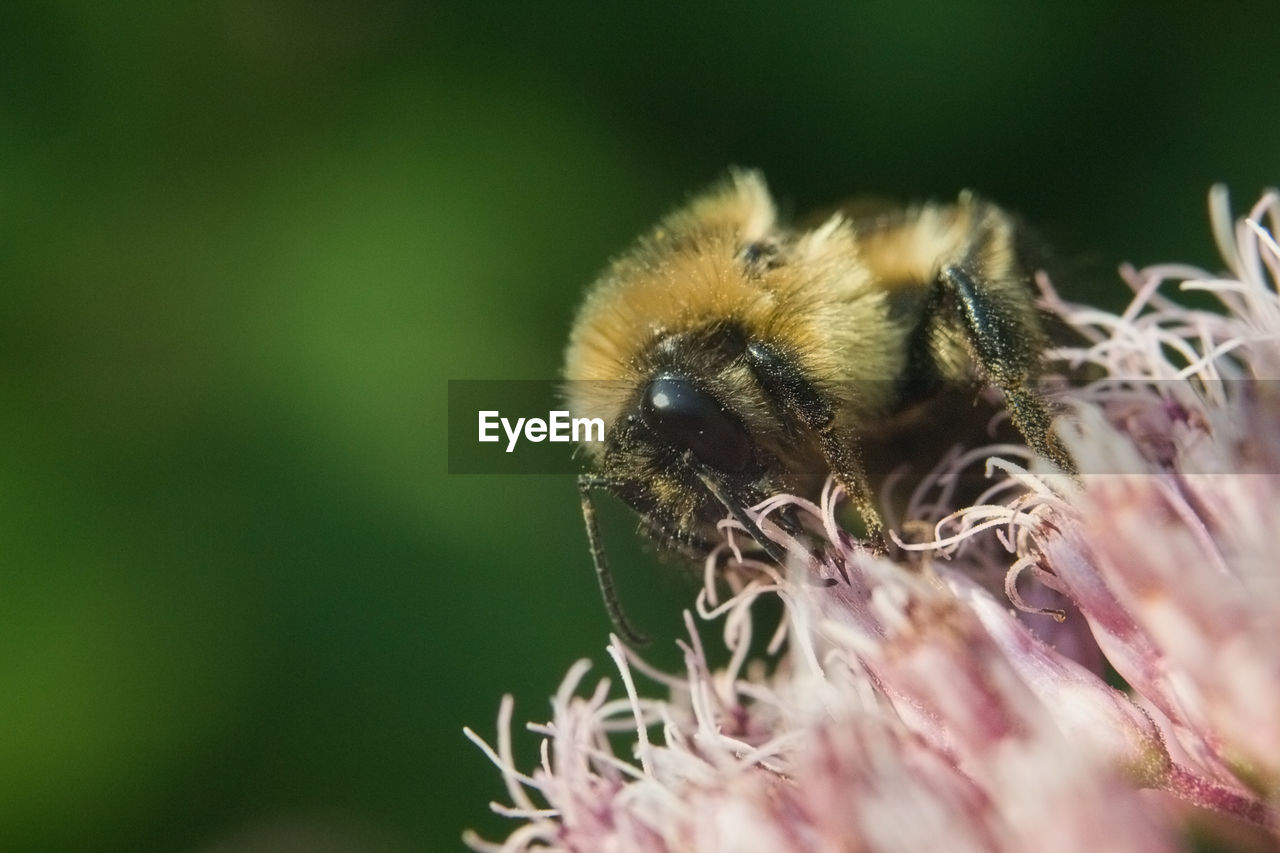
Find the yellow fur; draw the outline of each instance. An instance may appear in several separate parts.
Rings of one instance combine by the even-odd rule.
[[[690,330],[715,320],[734,321],[761,339],[783,341],[802,355],[806,369],[818,381],[833,384],[867,379],[891,380],[901,373],[905,333],[888,319],[885,293],[863,263],[852,226],[838,216],[814,231],[801,236],[795,249],[796,264],[751,278],[744,271],[739,255],[742,245],[767,237],[776,227],[773,205],[758,173],[745,172],[667,218],[633,250],[615,261],[591,290],[577,318],[566,355],[570,407],[574,411],[602,417],[611,425],[625,408],[637,382],[645,380],[637,355],[663,336]],[[863,400],[864,410],[875,414],[887,406],[887,399]]]

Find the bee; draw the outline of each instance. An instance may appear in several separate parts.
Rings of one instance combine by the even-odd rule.
[[[589,290],[572,327],[564,370],[569,409],[602,415],[606,440],[583,445],[596,470],[577,479],[590,550],[607,611],[619,633],[635,644],[644,642],[623,614],[602,547],[592,496],[598,490],[614,495],[638,514],[642,528],[662,547],[699,555],[715,546],[717,522],[729,516],[741,524],[769,557],[785,565],[785,554],[747,509],[776,493],[814,494],[830,473],[844,486],[873,544],[885,536],[862,449],[866,438],[880,436],[944,389],[995,386],[1028,446],[1070,474],[1074,469],[1069,455],[1052,431],[1050,406],[1033,384],[1047,340],[1018,226],[1009,213],[967,192],[953,204],[929,204],[858,218],[839,212],[809,230],[782,225],[764,179],[757,171],[737,171],[666,218],[609,266]]]

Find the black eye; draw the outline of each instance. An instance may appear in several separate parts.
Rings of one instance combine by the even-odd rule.
[[[743,426],[713,398],[699,390],[688,380],[673,376],[659,376],[649,384],[642,401],[642,413],[646,424],[662,437],[676,445],[687,448],[703,463],[724,473],[738,473],[747,467],[751,457],[751,442]]]

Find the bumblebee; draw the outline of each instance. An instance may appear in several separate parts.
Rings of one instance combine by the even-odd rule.
[[[946,388],[998,387],[1013,422],[1031,448],[1069,473],[1073,463],[1051,429],[1051,408],[1033,385],[1047,341],[1019,228],[1011,215],[967,192],[953,204],[930,204],[859,217],[842,210],[809,229],[784,226],[760,173],[737,171],[669,216],[610,265],[588,292],[573,326],[565,359],[569,409],[604,417],[605,441],[583,445],[596,470],[578,479],[590,549],[606,607],[618,631],[631,642],[644,642],[622,614],[602,546],[591,496],[601,490],[631,506],[660,547],[705,554],[717,541],[716,522],[735,518],[770,557],[783,563],[785,552],[761,530],[749,508],[775,493],[814,494],[830,472],[845,487],[874,547],[885,536],[863,451],[868,438],[881,436]]]

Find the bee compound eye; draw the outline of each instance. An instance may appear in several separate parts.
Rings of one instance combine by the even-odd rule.
[[[751,457],[751,440],[742,424],[716,400],[686,379],[674,376],[659,376],[650,382],[642,401],[642,415],[646,424],[659,435],[673,444],[688,449],[703,463],[724,473],[737,473],[746,469]]]

